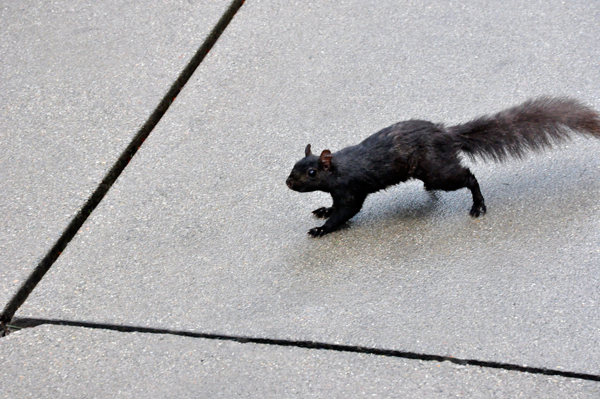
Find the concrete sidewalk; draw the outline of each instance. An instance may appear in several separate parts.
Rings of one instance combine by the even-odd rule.
[[[464,191],[429,195],[416,181],[371,196],[349,227],[317,240],[305,236],[317,223],[309,212],[330,202],[326,195],[292,193],[283,182],[309,142],[316,151],[337,150],[401,119],[418,118],[453,124],[502,109],[541,94],[573,96],[598,109],[600,6],[589,2],[478,2],[474,3],[366,1],[294,3],[270,0],[246,2],[113,186],[11,320],[14,332],[0,340],[0,391],[6,397],[121,397],[138,396],[167,397],[303,397],[600,397],[600,181],[600,142],[577,140],[555,151],[502,165],[472,164],[488,205],[488,214],[478,220],[469,218],[470,195]],[[0,121],[2,164],[4,224],[1,239],[4,306],[47,252],[155,107],[229,6],[228,1],[169,2],[142,9],[116,2],[102,5],[66,2],[52,14],[43,3],[18,9],[4,5],[1,27],[4,112]],[[42,54],[47,64],[28,61],[31,54]],[[88,42],[72,39],[79,30],[87,35]],[[112,51],[112,62],[104,65],[101,57]],[[67,83],[56,84],[55,67]],[[99,81],[106,92],[94,94]]]
[[[4,307],[35,267],[49,251],[78,213],[140,129],[144,126],[163,97],[227,8],[229,0],[215,1],[194,5],[183,2],[151,2],[144,5],[121,1],[32,1],[7,2],[0,7],[0,97],[2,108],[0,115],[0,140],[3,154],[0,158],[0,212],[3,216],[0,225],[0,307]]]

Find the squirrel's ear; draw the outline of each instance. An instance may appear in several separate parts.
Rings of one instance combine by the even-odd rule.
[[[308,156],[312,155],[311,148],[311,144],[308,144],[305,149],[305,156],[308,157]]]
[[[323,169],[328,170],[331,168],[331,163],[332,155],[330,151],[328,150],[324,150],[321,154],[319,159],[319,163],[322,165]]]

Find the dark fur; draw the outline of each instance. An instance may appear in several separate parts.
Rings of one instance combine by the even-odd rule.
[[[573,99],[542,97],[490,116],[484,116],[469,122],[447,128],[440,124],[417,120],[399,122],[372,135],[359,144],[345,148],[335,153],[325,150],[318,157],[312,154],[310,144],[306,147],[304,158],[297,162],[286,182],[290,189],[301,192],[322,191],[330,193],[333,199],[333,206],[312,211],[316,217],[329,218],[324,225],[309,230],[311,236],[318,237],[335,230],[359,212],[367,195],[409,179],[418,179],[423,181],[427,190],[440,190],[451,191],[466,187],[472,192],[473,204],[470,213],[474,218],[487,211],[476,177],[460,161],[461,152],[472,158],[480,157],[486,160],[503,161],[510,157],[522,158],[528,151],[540,151],[567,140],[575,133],[600,138],[600,118],[597,112]]]

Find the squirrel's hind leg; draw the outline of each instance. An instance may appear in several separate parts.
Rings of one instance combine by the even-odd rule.
[[[470,171],[469,173],[470,175],[467,182],[467,188],[469,188],[472,194],[473,200],[473,205],[470,211],[470,215],[474,217],[478,217],[482,214],[486,213],[486,208],[483,196],[482,196],[478,182],[474,175]]]
[[[467,188],[471,191],[473,200],[473,205],[470,211],[470,216],[477,217],[486,212],[486,206],[477,180],[468,168],[459,166],[450,170],[446,170],[443,174],[438,171],[431,173],[420,179],[424,182],[426,190],[434,190],[453,191],[463,188]]]

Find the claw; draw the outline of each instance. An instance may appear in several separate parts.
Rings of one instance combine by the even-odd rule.
[[[323,228],[321,227],[317,227],[310,230],[309,230],[308,234],[313,237],[317,238],[322,236],[326,234]]]
[[[477,206],[475,205],[473,206],[470,211],[470,215],[475,218],[480,216],[481,215],[486,213],[486,206],[483,204],[481,204]]]
[[[320,218],[327,218],[332,214],[333,210],[332,208],[322,207],[311,212],[313,213],[315,217]]]

